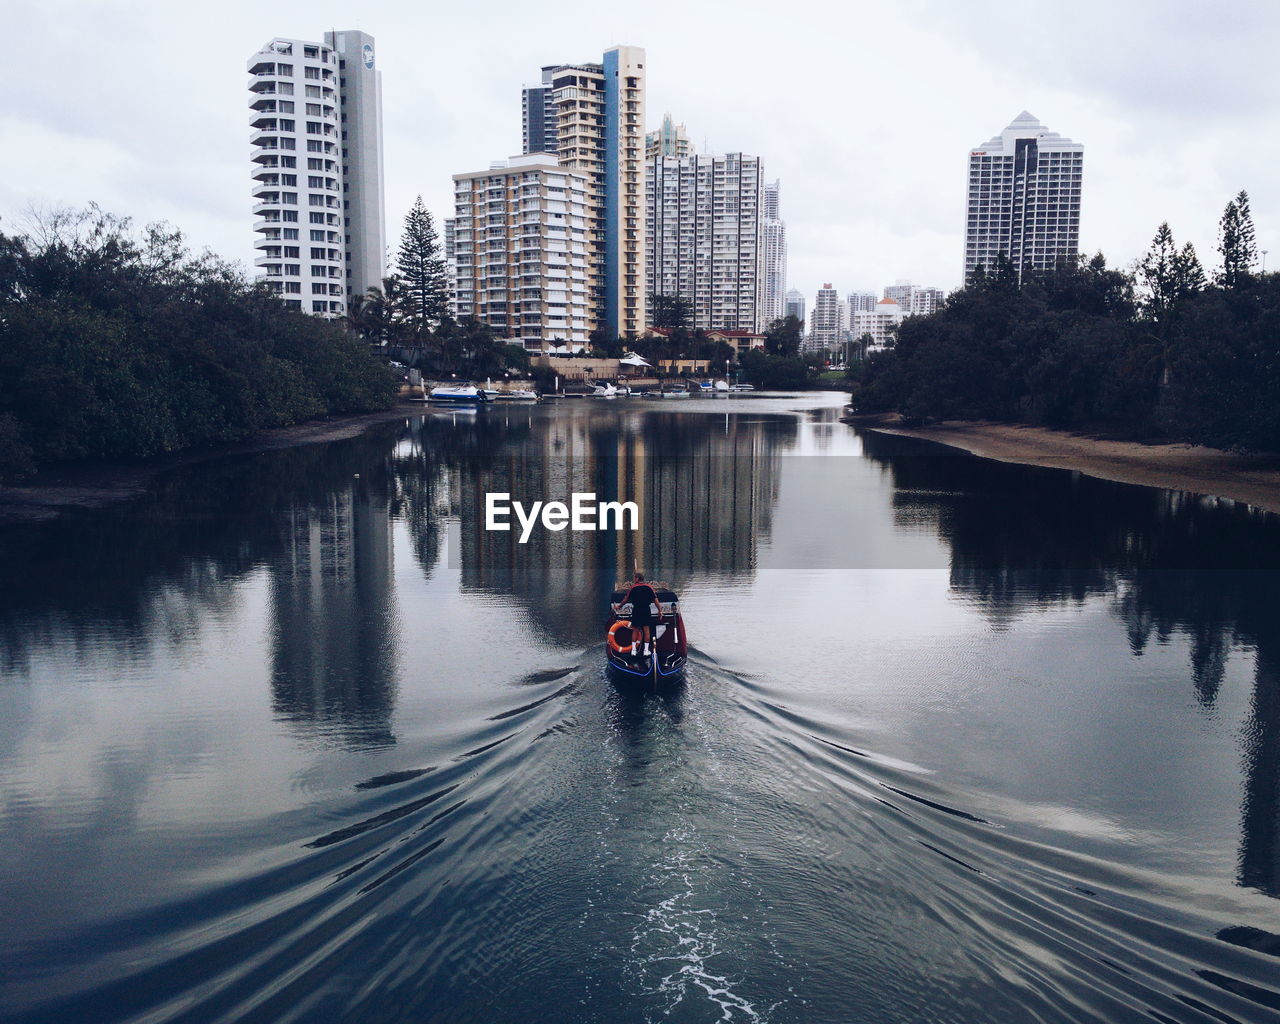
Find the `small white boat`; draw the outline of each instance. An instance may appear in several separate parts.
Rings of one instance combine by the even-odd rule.
[[[731,388],[727,381],[723,379],[715,380],[714,387],[714,391],[721,393],[728,393],[731,389]]]
[[[527,389],[512,388],[512,389],[497,391],[495,396],[495,400],[500,401],[516,401],[537,402],[540,398],[535,391]]]
[[[619,388],[608,382],[603,382],[594,386],[593,397],[610,398],[616,397],[621,393]]]
[[[738,383],[730,386],[729,389],[732,392],[751,392],[755,390],[754,386],[748,383]]]
[[[645,397],[655,399],[685,399],[689,398],[691,393],[686,389],[661,389],[659,390],[646,392]]]
[[[451,385],[435,387],[431,390],[428,400],[433,403],[463,405],[475,405],[487,403],[491,400],[486,390],[472,385]]]

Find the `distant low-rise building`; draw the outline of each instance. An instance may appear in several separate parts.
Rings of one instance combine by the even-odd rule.
[[[895,299],[887,297],[878,301],[875,309],[869,312],[861,311],[854,314],[852,332],[854,342],[861,341],[865,336],[870,335],[872,348],[883,348],[895,339],[897,329],[905,315],[903,308]]]
[[[752,349],[764,349],[767,338],[764,334],[745,330],[713,329],[702,332],[705,339],[712,342],[725,342],[733,346],[737,357]],[[656,337],[669,338],[674,330],[670,328],[649,327],[645,333],[645,337]]]

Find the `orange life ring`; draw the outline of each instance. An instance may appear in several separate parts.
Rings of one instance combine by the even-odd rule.
[[[622,654],[630,649],[640,638],[636,635],[639,631],[634,628],[628,620],[619,620],[610,627],[607,637],[608,646],[614,653]],[[632,642],[625,645],[619,644],[615,634],[622,628],[628,629],[632,634],[633,638]]]

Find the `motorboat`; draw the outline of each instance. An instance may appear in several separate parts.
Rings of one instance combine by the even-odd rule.
[[[486,404],[492,400],[486,390],[473,385],[450,385],[436,387],[431,390],[428,400],[433,403],[443,404],[470,405]]]
[[[607,381],[596,384],[592,393],[593,397],[608,398],[614,398],[623,394],[623,391],[613,384]]]
[[[691,393],[686,388],[672,389],[663,388],[658,390],[652,390],[645,393],[645,398],[662,399],[685,399],[689,398]]]
[[[611,593],[609,618],[606,628],[606,656],[609,669],[617,678],[648,681],[656,688],[660,683],[673,681],[683,673],[687,659],[687,640],[677,595],[664,584],[646,581],[638,572],[630,583],[621,584]]]
[[[539,401],[539,395],[534,391],[529,389],[515,388],[497,391],[494,400],[499,401],[512,401],[535,402]]]
[[[729,389],[732,392],[752,392],[755,390],[754,386],[748,383],[737,383],[730,386]]]

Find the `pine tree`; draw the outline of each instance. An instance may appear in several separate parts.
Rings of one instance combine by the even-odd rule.
[[[1188,241],[1175,258],[1175,277],[1177,292],[1179,298],[1202,291],[1206,286],[1206,277],[1193,245]]]
[[[1222,267],[1218,277],[1220,284],[1229,289],[1235,289],[1247,283],[1251,276],[1253,264],[1257,262],[1256,241],[1247,192],[1243,190],[1228,203],[1220,220],[1218,250],[1222,257]]]
[[[1170,227],[1165,221],[1159,227],[1148,252],[1138,264],[1139,275],[1148,293],[1146,305],[1149,314],[1154,321],[1166,320],[1178,296],[1177,267],[1179,256]]]
[[[1254,265],[1258,262],[1258,256],[1254,226],[1247,191],[1242,189],[1235,199],[1239,220],[1240,253],[1246,275],[1252,275]]]
[[[439,326],[449,316],[447,271],[431,215],[419,195],[405,218],[403,234],[396,264],[403,290],[403,314],[410,332],[419,339]]]

